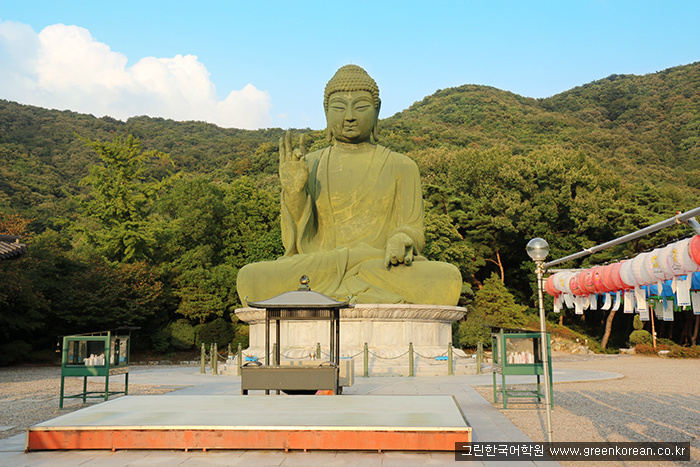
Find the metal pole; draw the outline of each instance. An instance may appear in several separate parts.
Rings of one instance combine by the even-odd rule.
[[[237,374],[239,376],[241,376],[242,361],[243,357],[242,352],[242,345],[239,341],[237,349],[238,358],[237,367],[238,365]]]
[[[544,266],[543,261],[535,261],[536,267],[538,294],[539,313],[540,321],[542,362],[543,362],[545,382],[545,402],[547,425],[547,439],[549,443],[553,442],[553,435],[551,413],[551,402],[550,398],[551,378],[549,371],[549,364],[548,347],[545,316],[543,300],[543,278]]]
[[[269,310],[266,309],[265,332],[266,332],[265,341],[265,354],[264,356],[265,360],[264,364],[269,366],[270,360],[270,349],[269,345],[270,333],[270,325]]]
[[[212,359],[212,374],[214,375],[218,375],[218,344],[214,342],[213,346]]]
[[[551,267],[567,261],[583,257],[597,252],[626,242],[657,231],[670,226],[685,223],[689,225],[700,235],[700,226],[694,218],[696,215],[700,215],[700,207],[675,216],[666,220],[616,239],[590,248],[574,254],[555,260],[543,264],[543,272]]]
[[[453,369],[453,350],[451,341],[448,345],[448,375],[452,375],[454,374]]]
[[[364,368],[363,373],[363,377],[368,377],[368,345],[365,341],[364,345],[363,354],[363,366]]]
[[[206,344],[202,343],[201,348],[201,368],[200,372],[201,374],[205,374],[206,372],[205,368],[206,364],[206,354],[205,345]]]
[[[281,320],[277,319],[275,324],[276,328],[276,343],[274,351],[274,357],[275,365],[280,365],[281,357],[280,353],[281,351],[280,334],[281,336]]]
[[[316,347],[316,359],[321,359],[321,347],[320,342],[317,342]]]
[[[340,356],[340,311],[341,310],[337,309],[332,312],[335,316],[335,345],[334,349],[335,351],[334,362],[339,368]]]
[[[409,377],[413,377],[414,375],[414,353],[413,344],[411,341],[409,344],[409,349],[408,353],[409,357]]]
[[[335,325],[335,321],[331,316],[330,325],[329,346],[329,361],[333,362],[335,353],[334,350],[334,345]]]
[[[477,352],[476,356],[477,362],[477,373],[478,375],[482,374],[483,354],[483,346],[482,342],[478,342],[477,347]]]

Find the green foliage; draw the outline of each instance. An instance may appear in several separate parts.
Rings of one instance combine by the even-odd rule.
[[[180,319],[168,325],[168,328],[171,338],[170,344],[177,350],[187,350],[193,348],[195,341],[195,333],[194,328],[188,320],[184,319]]]
[[[215,320],[205,324],[198,328],[196,338],[197,346],[201,346],[201,342],[207,345],[216,343],[220,351],[222,349],[233,341],[235,334],[234,325],[222,318],[217,318]]]
[[[32,350],[32,346],[29,344],[21,340],[16,340],[14,341],[0,344],[0,367],[22,362],[28,360],[29,355]]]
[[[243,349],[247,348],[249,345],[249,326],[245,324],[239,324],[235,325],[236,331],[234,340],[231,342],[232,348],[236,349],[239,343],[240,343]]]
[[[166,326],[153,332],[150,337],[151,343],[151,348],[155,351],[159,353],[163,353],[170,349],[170,342],[171,338],[169,330]]]
[[[513,295],[509,293],[497,275],[493,274],[490,278],[485,281],[482,288],[476,292],[474,302],[467,314],[465,321],[459,324],[458,333],[458,344],[462,347],[476,347],[477,342],[482,342],[485,348],[489,348],[491,343],[490,334],[490,329],[484,326],[495,326],[513,328],[519,328],[525,324],[525,318],[524,314],[526,307],[516,304]]]
[[[647,331],[643,330],[635,330],[630,334],[629,341],[631,345],[646,344],[652,342],[652,338],[651,334]]]
[[[675,345],[671,347],[671,348],[668,356],[672,358],[693,358],[697,359],[700,358],[700,347],[698,345],[687,347]]]
[[[84,143],[97,153],[102,163],[89,166],[89,175],[81,180],[80,185],[91,187],[90,198],[81,204],[87,223],[76,227],[87,243],[95,247],[100,254],[110,261],[134,262],[153,259],[162,228],[157,220],[149,218],[158,195],[169,180],[167,176],[163,181],[147,180],[147,172],[153,160],[158,159],[167,163],[169,157],[158,151],[142,151],[139,140],[130,135],[125,138],[119,137],[110,142],[97,142],[83,139]]]
[[[223,317],[240,304],[236,290],[236,281],[238,270],[250,262],[274,259],[283,254],[279,224],[279,208],[275,199],[265,191],[257,189],[251,180],[245,177],[236,180],[229,184],[216,183],[206,177],[183,177],[173,183],[169,191],[162,196],[158,206],[158,213],[166,226],[163,244],[161,250],[161,266],[172,278],[172,292],[177,300],[177,313],[193,321],[202,323],[213,317]]]
[[[635,313],[633,321],[633,328],[638,331],[639,330],[643,330],[644,326],[644,322],[642,321],[640,315]]]

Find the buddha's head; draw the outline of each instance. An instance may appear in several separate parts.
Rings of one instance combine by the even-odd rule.
[[[324,105],[327,121],[327,135],[330,142],[334,137],[337,141],[354,144],[369,142],[372,136],[377,140],[377,123],[381,103],[377,84],[361,67],[354,65],[347,65],[340,68],[326,85],[324,96]]]

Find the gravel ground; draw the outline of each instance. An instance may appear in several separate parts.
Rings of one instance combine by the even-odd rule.
[[[88,404],[83,404],[81,399],[64,399],[64,410],[59,409],[60,380],[61,368],[57,366],[22,366],[18,367],[0,368],[0,440],[25,432],[27,427],[98,402],[103,399],[88,399]],[[172,391],[172,389],[162,389],[150,386],[129,384],[129,394],[162,394]],[[82,393],[83,378],[70,377],[65,379],[65,395]],[[88,391],[104,391],[104,378],[88,378]],[[110,377],[110,391],[124,391],[124,376]]]
[[[562,442],[593,441],[625,442],[662,441],[691,441],[691,462],[676,463],[670,462],[631,462],[623,463],[601,462],[560,462],[566,466],[583,466],[648,465],[657,467],[687,465],[700,466],[700,360],[663,358],[652,356],[622,355],[575,355],[555,353],[553,360],[554,373],[557,368],[608,371],[623,374],[623,378],[613,380],[557,384],[554,374],[554,408],[552,412],[553,440]],[[519,403],[508,403],[508,409],[502,410],[502,402],[497,406],[505,416],[534,441],[544,441],[546,436],[546,411],[538,409],[533,400],[515,400]],[[476,389],[488,400],[493,401],[493,389],[483,387]]]

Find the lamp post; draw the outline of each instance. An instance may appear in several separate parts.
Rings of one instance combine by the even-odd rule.
[[[552,384],[549,369],[549,358],[547,350],[547,341],[545,313],[544,311],[542,286],[544,270],[544,261],[549,252],[549,246],[546,240],[538,237],[529,241],[526,248],[527,253],[536,265],[539,313],[541,337],[541,351],[544,369],[545,387],[545,401],[547,424],[547,441],[551,443],[553,441],[552,432],[550,389]]]

